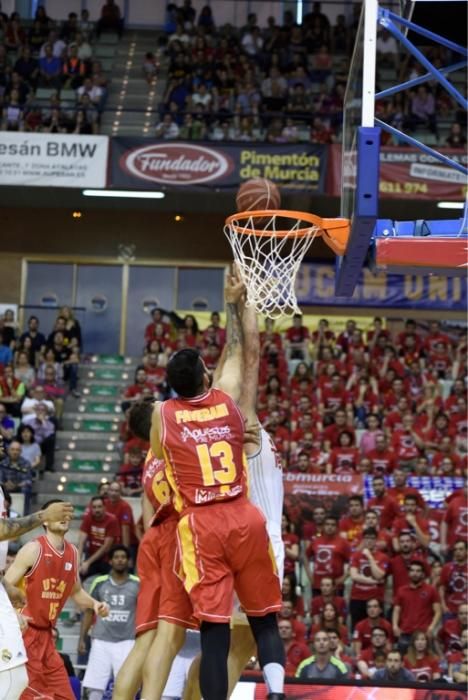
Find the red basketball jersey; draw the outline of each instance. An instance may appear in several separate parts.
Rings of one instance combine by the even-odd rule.
[[[161,522],[171,516],[177,516],[176,512],[172,504],[172,491],[167,481],[165,473],[165,461],[154,456],[150,449],[146,456],[142,477],[142,484],[144,492],[154,509],[154,515],[152,519],[152,524],[156,522]]]
[[[162,425],[161,441],[166,459],[166,475],[175,494],[174,505],[179,512],[189,506],[207,504],[211,502],[232,499],[243,493],[245,489],[245,461],[243,449],[244,420],[237,406],[230,396],[221,390],[213,388],[207,392],[192,399],[171,399],[163,403],[161,411]]]
[[[78,554],[75,546],[65,540],[63,552],[59,552],[51,545],[46,536],[42,534],[37,540],[40,550],[36,563],[24,578],[26,589],[27,606],[21,612],[31,619],[32,624],[40,628],[45,628],[54,626],[58,617],[74,586],[79,579],[78,572]]]

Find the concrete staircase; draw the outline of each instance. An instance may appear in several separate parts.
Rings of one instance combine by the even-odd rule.
[[[113,62],[112,80],[104,114],[101,121],[101,133],[116,136],[152,136],[157,119],[157,108],[160,103],[165,87],[165,76],[166,59],[163,52],[158,48],[158,40],[160,33],[154,30],[150,31],[134,30],[125,33],[117,49]],[[154,53],[160,63],[160,69],[161,73],[152,85],[148,85],[142,69],[145,54],[150,51]]]
[[[118,431],[122,417],[120,402],[125,387],[132,383],[135,370],[138,363],[137,359],[114,356],[94,356],[79,366],[79,383],[80,399],[69,396],[66,400],[61,430],[57,434],[55,462],[55,472],[46,472],[38,485],[37,502],[39,506],[51,498],[64,497],[75,505],[75,517],[67,539],[77,544],[80,520],[91,497],[96,494],[100,483],[113,478],[121,463],[121,448]],[[75,612],[73,604],[68,602],[60,616],[58,627],[61,639],[61,650],[71,655],[72,662],[76,665],[79,631],[79,623],[67,627],[67,621]]]

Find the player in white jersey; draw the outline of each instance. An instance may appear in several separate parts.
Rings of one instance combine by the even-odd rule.
[[[0,700],[17,700],[28,685],[28,676],[26,670],[26,664],[27,658],[20,627],[19,619],[13,606],[23,607],[26,602],[23,592],[6,582],[3,578],[8,547],[7,540],[14,539],[39,526],[45,521],[51,519],[63,521],[72,518],[73,509],[70,503],[55,504],[46,510],[21,518],[7,518],[3,488],[0,485]]]
[[[282,466],[281,459],[271,437],[264,428],[260,427],[259,433],[260,445],[253,454],[248,453],[250,445],[246,445],[249,479],[250,499],[263,513],[267,522],[267,528],[273,548],[279,576],[282,582],[284,569],[284,544],[282,538],[281,528],[284,494]]]

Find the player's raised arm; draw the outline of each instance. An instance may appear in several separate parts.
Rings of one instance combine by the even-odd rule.
[[[240,397],[239,405],[243,414],[246,418],[248,424],[258,423],[256,412],[259,367],[260,357],[260,344],[257,314],[253,306],[248,307],[244,306],[241,316],[241,321],[243,336],[243,369],[242,378],[243,382],[242,393]]]
[[[226,336],[225,359],[219,376],[214,385],[229,394],[235,401],[239,401],[241,393],[243,349],[243,335],[239,309],[240,301],[245,289],[238,273],[234,268],[233,273],[227,276],[225,288],[226,322]]]
[[[45,510],[42,510],[22,518],[10,518],[0,519],[0,541],[14,539],[40,526],[45,522],[49,520],[54,521],[59,521],[70,520],[73,516],[73,507],[71,503],[61,502],[52,504]]]

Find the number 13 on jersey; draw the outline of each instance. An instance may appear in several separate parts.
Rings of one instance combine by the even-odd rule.
[[[217,484],[230,484],[235,481],[237,472],[234,460],[232,449],[229,443],[225,441],[218,441],[209,446],[205,444],[197,445],[196,449],[202,473],[204,487],[213,486]],[[219,461],[219,468],[214,467],[213,460]]]

